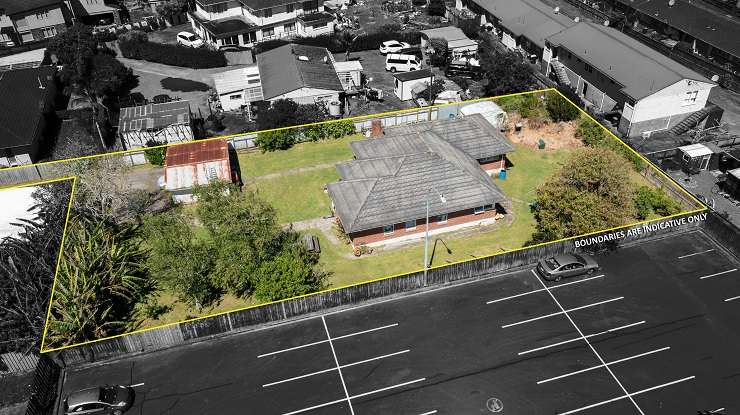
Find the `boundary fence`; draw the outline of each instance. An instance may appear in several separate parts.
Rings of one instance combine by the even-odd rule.
[[[569,239],[472,260],[429,269],[426,279],[422,270],[398,276],[264,305],[242,310],[238,310],[196,320],[188,321],[59,350],[48,352],[62,365],[73,366],[145,352],[155,351],[179,345],[246,330],[261,325],[279,322],[339,307],[355,305],[369,300],[441,286],[483,277],[490,274],[512,270],[534,264],[540,258],[557,254],[576,251],[573,239]],[[681,227],[665,227],[653,232],[641,232],[620,239],[620,243],[654,239],[668,234],[681,232],[696,228],[699,222],[695,221]],[[606,243],[601,245],[589,246],[589,250],[608,249],[614,245]],[[613,230],[590,235],[590,237],[611,234]],[[721,227],[713,226],[712,231],[721,232]],[[675,218],[688,217],[692,214],[684,214]],[[642,227],[643,223],[631,227]]]
[[[61,371],[60,367],[48,356],[41,355],[38,361],[32,382],[29,389],[29,398],[26,410],[25,415],[49,415],[54,413],[54,407],[57,399],[57,388]]]
[[[10,352],[8,353],[0,354],[0,376],[11,374],[26,373],[34,370],[38,362],[38,355],[32,354],[24,354],[16,352]]]

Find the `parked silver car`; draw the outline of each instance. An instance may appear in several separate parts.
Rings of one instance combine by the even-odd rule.
[[[565,277],[571,277],[586,274],[591,274],[600,269],[599,266],[593,257],[583,254],[562,254],[540,260],[536,268],[536,272],[543,278],[549,281],[559,281]]]
[[[120,415],[132,406],[133,402],[133,392],[128,386],[112,385],[105,385],[76,391],[69,394],[64,401],[64,413],[68,415],[88,414],[91,415]]]

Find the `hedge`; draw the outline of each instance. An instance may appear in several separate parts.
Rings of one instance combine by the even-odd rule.
[[[356,39],[351,48],[351,52],[370,50],[377,50],[382,42],[390,40],[396,40],[414,45],[420,43],[421,39],[421,33],[416,31],[412,32],[390,32],[378,32],[369,34],[361,35]],[[345,45],[341,43],[338,37],[333,34],[326,34],[313,37],[301,37],[293,39],[292,43],[310,46],[315,46],[327,48],[331,53],[339,53],[347,51]],[[258,54],[271,50],[289,43],[290,41],[279,39],[262,42],[255,46],[255,53]]]
[[[146,42],[128,41],[119,41],[119,46],[123,57],[133,59],[142,60],[169,65],[200,69],[220,67],[225,67],[227,63],[224,53],[221,51],[215,51],[205,48],[198,49],[174,45],[161,44],[147,41]]]

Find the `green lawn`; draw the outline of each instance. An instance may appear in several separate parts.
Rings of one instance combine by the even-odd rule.
[[[252,189],[257,190],[259,195],[269,202],[278,211],[278,219],[280,223],[287,223],[322,217],[330,214],[330,200],[324,189],[327,183],[339,180],[339,175],[334,167],[287,175],[266,180],[262,180],[250,185]]]
[[[352,159],[353,154],[348,143],[352,141],[361,140],[362,136],[358,134],[334,140],[300,143],[288,150],[262,153],[258,151],[240,153],[238,157],[242,173],[245,178],[257,177],[303,167],[308,167]]]

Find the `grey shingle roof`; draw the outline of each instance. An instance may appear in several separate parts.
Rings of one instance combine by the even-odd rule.
[[[63,3],[61,0],[0,0],[0,10],[4,10],[4,14],[11,15],[33,11],[33,10],[54,5],[61,7]]]
[[[429,129],[437,133],[442,139],[450,142],[476,160],[500,155],[515,151],[514,147],[499,130],[494,127],[480,114],[474,114],[452,120],[439,120],[423,123],[401,126],[389,127],[385,129],[386,138],[381,140],[375,139],[357,141],[349,144],[358,159],[364,159],[413,154],[429,150],[424,140],[419,136],[420,132]]]
[[[334,67],[327,48],[292,44],[288,44],[257,55],[257,60],[260,73],[264,98],[269,99],[305,87],[342,92],[343,88]],[[305,56],[310,60],[306,61],[299,60],[298,56]]]
[[[47,102],[49,94],[53,92],[53,88],[46,87],[54,83],[53,78],[56,68],[52,66],[43,66],[38,68],[22,69],[0,72],[0,151],[5,148],[11,148],[31,145],[40,135],[38,129],[41,124],[44,109],[39,105]]]
[[[426,197],[435,190],[442,193],[446,199],[446,204],[437,197],[430,197],[430,215],[437,215],[469,209],[480,206],[506,202],[507,198],[482,168],[475,159],[430,129],[417,132],[422,144],[415,153],[409,146],[407,154],[396,154],[394,145],[383,147],[388,152],[381,158],[356,160],[341,163],[336,167],[345,180],[328,184],[328,191],[334,203],[335,210],[347,232],[357,232],[425,217]],[[381,142],[390,138],[381,138],[374,141]]]
[[[684,79],[690,79],[710,83],[705,77],[644,44],[613,28],[586,22],[582,22],[548,38],[554,47],[563,46],[592,66],[613,79],[623,86],[623,92],[634,99],[639,100]]]

